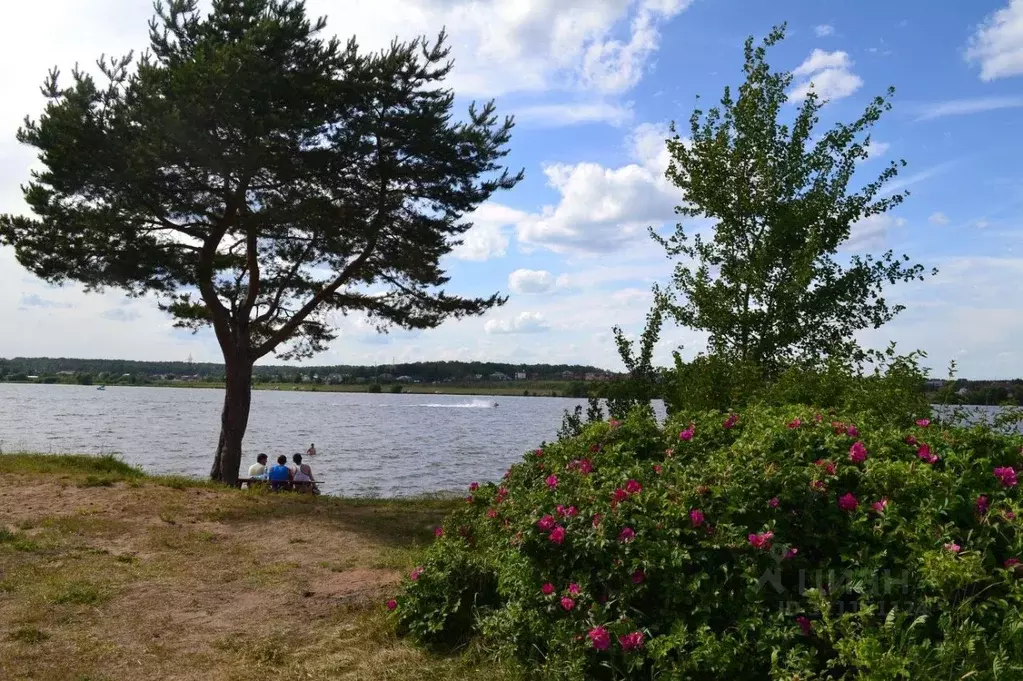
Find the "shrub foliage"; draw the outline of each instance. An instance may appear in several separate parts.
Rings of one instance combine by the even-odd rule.
[[[401,631],[428,645],[447,648],[476,636],[546,679],[639,679],[761,680],[970,678],[975,681],[1023,678],[1022,558],[1021,509],[1016,473],[1020,468],[1022,436],[997,434],[988,429],[937,426],[924,419],[909,427],[863,425],[857,418],[798,407],[753,407],[740,414],[705,412],[673,415],[663,427],[640,409],[622,421],[591,423],[579,434],[527,454],[498,484],[472,485],[464,506],[438,529],[438,539],[389,604]]]

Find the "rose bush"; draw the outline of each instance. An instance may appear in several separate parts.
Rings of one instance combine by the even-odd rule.
[[[620,422],[590,424],[581,433],[528,454],[498,483],[475,487],[392,603],[399,630],[428,645],[451,646],[475,636],[547,679],[665,678],[731,681],[760,680],[969,678],[975,681],[1023,678],[1023,537],[1017,472],[1023,468],[1022,439],[981,428],[951,428],[921,420],[908,428],[866,426],[848,415],[822,414],[803,407],[757,407],[741,413],[676,413],[664,427],[639,411]]]

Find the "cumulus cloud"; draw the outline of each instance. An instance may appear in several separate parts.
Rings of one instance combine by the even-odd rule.
[[[452,250],[451,257],[462,260],[473,261],[482,261],[505,256],[509,242],[509,238],[505,230],[524,218],[526,214],[522,212],[495,202],[487,202],[465,218],[474,225],[460,237],[461,243]]]
[[[520,107],[511,107],[510,111],[515,117],[517,123],[534,127],[552,127],[590,123],[605,123],[615,126],[621,126],[631,121],[635,113],[630,105],[599,101],[597,102],[560,103],[531,105]]]
[[[795,102],[803,101],[812,89],[824,101],[834,101],[851,95],[863,85],[862,79],[851,71],[853,63],[845,51],[828,52],[815,48],[808,58],[794,70],[793,74],[799,81],[789,93],[790,99]]]
[[[565,281],[564,277],[556,277],[550,272],[543,270],[517,269],[508,276],[508,286],[514,293],[523,294],[541,294],[551,292]]]
[[[826,24],[822,24],[816,26],[814,30],[817,37],[826,37],[834,35],[835,31],[834,27],[830,25]]]
[[[866,151],[868,156],[868,160],[882,156],[887,152],[891,145],[887,142],[872,140],[866,148]]]
[[[965,55],[968,62],[980,63],[980,78],[986,82],[1007,77],[1023,75],[1023,0],[1010,0],[1008,5],[987,17],[977,28],[970,40]]]
[[[644,124],[635,129],[627,138],[629,155],[633,162],[613,169],[591,161],[573,164],[551,163],[543,167],[549,186],[559,193],[561,198],[557,205],[544,207],[539,213],[529,215],[517,225],[517,237],[523,244],[543,247],[559,253],[608,253],[638,239],[645,239],[648,226],[662,223],[672,218],[680,197],[677,191],[664,176],[669,157],[665,144],[667,129],[664,125]]]
[[[517,334],[545,332],[551,330],[543,314],[536,312],[523,312],[514,317],[486,320],[484,327],[485,332],[489,334]]]
[[[930,224],[938,226],[943,226],[949,224],[949,219],[944,213],[940,212],[934,212],[929,216],[928,220]]]

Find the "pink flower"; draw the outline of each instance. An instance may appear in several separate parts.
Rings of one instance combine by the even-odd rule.
[[[544,583],[541,588],[541,592],[545,595],[550,595],[554,593],[555,589],[554,585],[550,583]]]
[[[549,536],[550,541],[558,545],[562,544],[566,536],[566,532],[564,528],[559,525],[556,525],[551,532]]]
[[[1013,467],[999,467],[994,469],[993,473],[1000,481],[1003,487],[1013,487],[1017,485],[1017,474]]]
[[[796,621],[802,632],[804,636],[809,636],[812,628],[812,623],[805,615],[801,615],[796,617]]]
[[[610,645],[610,636],[607,630],[604,627],[598,626],[593,628],[588,632],[588,636],[591,641],[594,648],[598,650],[606,650]]]
[[[411,581],[417,581],[422,573],[424,569],[422,566],[418,566],[410,573],[409,577]]]
[[[618,536],[618,541],[625,543],[631,542],[635,537],[635,531],[630,527],[624,527],[620,532]]]
[[[548,476],[546,480],[546,484],[550,490],[554,490],[558,485],[558,480],[557,476],[552,474],[552,475]]]
[[[858,464],[866,460],[868,452],[862,441],[857,441],[850,447],[849,454],[849,460]]]
[[[841,435],[846,434],[847,430],[847,426],[840,422],[835,421],[831,424],[833,428],[836,435]]]
[[[569,611],[574,608],[575,602],[573,599],[566,596],[561,598],[560,601],[561,606],[564,610]]]
[[[726,429],[730,429],[734,427],[739,421],[739,417],[737,414],[731,413],[723,423],[723,427]]]
[[[599,526],[602,518],[601,514],[598,513],[593,515],[592,520],[592,526],[595,528]]]
[[[487,516],[490,518],[494,518],[498,515],[496,509],[490,508],[487,511]]]
[[[690,424],[685,430],[681,431],[679,435],[679,439],[683,441],[689,441],[693,438],[695,431],[695,424]]]
[[[537,526],[539,530],[544,531],[548,531],[555,527],[556,522],[553,516],[549,515],[545,515],[537,522]]]
[[[578,470],[584,475],[591,473],[593,469],[591,462],[587,459],[583,459],[579,461]]]
[[[880,514],[884,513],[888,504],[888,500],[887,497],[882,497],[881,499],[875,502],[871,506],[872,510],[876,513]]]
[[[434,532],[435,536],[435,537],[439,538],[443,537],[444,533],[444,531],[442,527],[437,527]]]
[[[920,427],[924,428],[928,427],[931,423],[932,422],[928,419],[920,419],[916,421],[916,425]]]
[[[571,517],[575,517],[578,512],[575,506],[569,506],[567,510],[565,512],[567,516]]]
[[[560,516],[565,514],[565,510],[566,510],[564,505],[558,504],[560,505],[557,505],[555,510],[556,514]]]
[[[619,642],[623,650],[627,652],[643,648],[644,644],[644,634],[639,631],[619,636]]]
[[[653,464],[652,468],[653,468],[654,472],[658,475],[662,474],[663,468],[660,464]]]
[[[944,544],[944,548],[948,551],[954,553],[959,553],[962,547],[954,542],[951,542]]]
[[[474,496],[470,495],[465,498],[466,503],[471,504],[474,502]]]
[[[1004,511],[1003,514],[1004,518],[1008,520],[1013,520],[1016,518],[1016,514],[1012,511]]]
[[[589,450],[592,453],[596,453],[601,451],[601,447],[599,444],[595,443],[590,445]]]
[[[1020,559],[1016,558],[1009,558],[1004,561],[1003,566],[1007,569],[1013,568],[1021,563]]]
[[[858,507],[859,503],[856,497],[850,492],[849,492],[839,498],[837,503],[840,509],[847,512],[854,512]]]
[[[700,509],[692,509],[689,514],[690,521],[693,527],[698,527],[704,523],[705,517],[703,513]]]
[[[498,493],[496,496],[495,501],[496,503],[500,503],[508,496],[509,492],[507,489],[502,487],[503,488],[499,488]]]
[[[388,610],[392,611],[396,609],[397,608],[397,604],[396,600],[392,599],[387,601],[386,606]]]
[[[665,450],[665,457],[668,458],[673,458],[674,452],[673,448],[669,448]]]
[[[774,497],[768,501],[768,503],[769,507],[774,508],[778,508],[780,504],[780,501],[778,497]]]
[[[620,427],[621,425],[621,421],[615,419],[611,419],[609,422],[609,427],[612,429],[616,429]]]
[[[577,595],[581,592],[579,585],[575,583],[570,583],[567,588],[568,593],[573,595]]]
[[[796,557],[798,553],[798,548],[793,547],[788,550],[784,556],[784,559],[787,560],[792,559]]]
[[[637,569],[632,575],[632,582],[637,585],[644,582],[646,577],[644,571],[641,569]]]
[[[929,464],[934,464],[941,460],[939,456],[931,452],[930,446],[925,443],[920,443],[918,449],[917,454],[920,459]]]
[[[469,490],[472,491],[477,491],[479,488],[479,484],[478,482],[474,482],[469,485]]]
[[[774,534],[771,530],[764,532],[748,535],[748,542],[755,548],[766,551],[771,548],[772,541]]]
[[[813,464],[821,468],[822,468],[827,475],[835,475],[837,468],[835,463],[829,460],[816,459]]]
[[[536,457],[542,457],[544,453],[542,449],[535,449],[534,453]]]
[[[978,515],[984,515],[988,513],[989,507],[989,502],[988,498],[984,495],[979,495],[975,503],[975,510]]]
[[[822,492],[827,490],[827,487],[824,481],[820,480],[815,480],[811,482],[811,488],[815,491]]]
[[[850,437],[859,437],[859,432],[855,425],[849,425],[846,429],[846,434]]]
[[[628,494],[631,495],[637,494],[641,492],[643,488],[641,484],[637,481],[633,479],[629,479],[627,483],[625,489]]]
[[[918,443],[917,439],[914,436],[910,435],[905,438],[905,442],[910,445],[916,446]]]
[[[511,469],[510,469],[506,471],[503,476],[503,479],[507,479],[510,478],[511,474]]]
[[[795,429],[799,428],[802,424],[801,419],[797,418],[789,422],[786,426],[790,429]]]

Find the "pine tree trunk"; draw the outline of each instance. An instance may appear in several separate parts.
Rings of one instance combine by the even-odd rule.
[[[252,366],[248,360],[236,357],[229,357],[225,352],[226,388],[221,423],[221,432],[213,466],[210,475],[213,480],[232,486],[237,484],[242,457],[242,444],[248,421],[251,399]]]

